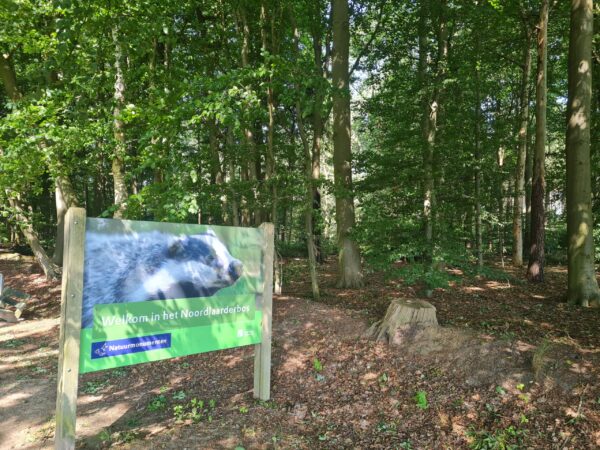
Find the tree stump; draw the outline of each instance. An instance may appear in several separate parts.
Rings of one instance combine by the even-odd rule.
[[[417,326],[420,327],[434,327],[438,326],[436,314],[436,308],[428,302],[420,299],[394,299],[388,308],[384,319],[373,324],[367,332],[368,336],[379,341],[385,341],[389,342],[393,338],[397,331]]]

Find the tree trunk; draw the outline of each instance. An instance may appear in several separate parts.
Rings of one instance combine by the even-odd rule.
[[[567,197],[568,271],[568,303],[584,306],[600,306],[600,290],[597,282],[594,264],[593,217],[591,199],[590,125],[591,121],[592,67],[593,18],[592,0],[571,0],[571,20],[569,50],[567,123],[566,144]]]
[[[2,80],[4,87],[9,98],[14,102],[19,101],[22,97],[22,95],[18,88],[17,81],[13,66],[10,58],[10,54],[6,53],[0,52],[0,77]]]
[[[545,255],[544,251],[545,231],[545,211],[544,207],[545,187],[545,166],[546,123],[547,73],[547,35],[548,13],[548,0],[542,0],[537,40],[538,55],[537,62],[536,105],[536,138],[532,181],[531,208],[530,253],[527,274],[528,281],[541,283],[544,279],[544,265]]]
[[[47,279],[50,280],[55,280],[59,278],[60,272],[59,268],[53,263],[41,245],[37,234],[34,230],[31,222],[29,218],[24,212],[23,208],[18,198],[11,198],[10,193],[6,193],[8,194],[9,203],[15,214],[15,218],[19,226],[22,233],[25,237],[29,245],[33,252],[36,259],[42,268]]]
[[[296,103],[296,121],[304,152],[306,191],[306,199],[304,216],[305,220],[305,229],[307,241],[307,250],[312,296],[314,300],[319,300],[320,296],[317,274],[317,248],[315,240],[314,226],[314,220],[313,215],[315,214],[314,203],[314,192],[313,188],[314,178],[314,162],[313,158],[314,154],[311,154],[308,138],[304,126],[304,120],[302,116],[302,110],[300,102],[301,94],[299,86],[296,84],[296,92],[298,95],[298,99]],[[294,31],[294,46],[298,55],[300,53],[299,46],[299,34],[293,12],[291,14]]]
[[[57,218],[57,230],[54,254],[52,259],[54,263],[62,266],[64,245],[64,224],[66,213],[69,207],[78,206],[76,195],[73,187],[68,177],[57,175],[55,178],[55,194]]]
[[[418,32],[419,57],[418,64],[418,81],[423,97],[423,116],[421,122],[421,131],[423,142],[423,220],[425,240],[424,260],[431,263],[433,256],[433,234],[435,210],[435,182],[434,165],[438,115],[441,92],[441,87],[445,74],[447,62],[449,33],[446,21],[446,0],[439,0],[439,15],[437,35],[437,54],[435,75],[430,86],[427,79],[428,52],[427,47],[427,14],[429,1],[423,0],[420,5]]]
[[[232,157],[233,153],[234,142],[233,133],[230,126],[227,131],[226,138],[227,149],[229,150],[229,183],[230,200],[231,208],[231,226],[240,226],[240,216],[238,196],[236,190],[231,186],[235,181],[236,174],[236,170],[235,163]]]
[[[266,158],[265,183],[270,190],[271,196],[271,221],[274,227],[275,237],[278,237],[278,199],[277,186],[275,175],[274,135],[275,121],[275,104],[272,73],[270,74],[267,84],[267,101],[268,123],[267,135]],[[263,54],[267,55],[274,54],[275,40],[275,28],[273,14],[267,21],[267,13],[264,1],[261,5],[261,20],[263,24],[261,32]],[[275,251],[273,264],[275,269],[274,278],[274,293],[280,295],[282,290],[282,280],[281,267],[277,251]],[[268,35],[266,26],[269,21],[271,25],[270,44],[268,41]]]
[[[344,288],[355,288],[363,285],[360,251],[351,234],[352,230],[355,224],[355,217],[352,181],[351,130],[350,94],[349,77],[349,13],[348,0],[332,0],[333,36],[333,65],[332,69],[333,95],[333,146],[334,180],[336,203],[336,217],[339,259],[339,273],[338,286]]]
[[[251,124],[245,123],[243,131],[246,149],[246,156],[242,162],[243,167],[242,176],[247,178],[252,183],[258,186],[258,180],[257,161],[259,157],[253,131],[252,130]],[[242,43],[240,57],[240,63],[242,68],[249,67],[250,43],[250,29],[244,4],[240,4],[237,14],[241,27],[241,37]],[[259,210],[256,205],[257,202],[255,186],[251,186],[251,192],[249,198],[245,203],[242,217],[244,226],[248,226],[252,223],[259,226],[262,218]]]
[[[515,175],[515,186],[513,212],[513,238],[512,261],[513,266],[518,267],[523,266],[523,230],[522,221],[525,205],[525,173],[527,149],[527,137],[529,113],[529,80],[531,68],[531,43],[532,33],[527,23],[525,23],[525,43],[523,69],[521,84],[520,107],[520,125],[518,135],[518,142],[517,161]]]
[[[428,302],[420,299],[393,299],[390,304],[386,312],[385,318],[374,324],[367,330],[366,335],[378,341],[384,341],[390,343],[394,342],[394,337],[397,332],[410,327],[437,327],[438,323],[436,313],[436,308]]]
[[[433,236],[432,211],[432,205],[434,184],[433,169],[433,148],[435,141],[435,128],[437,109],[437,104],[430,100],[427,77],[427,68],[429,60],[427,40],[427,14],[429,5],[427,0],[421,0],[419,12],[418,35],[418,46],[419,50],[418,69],[418,83],[422,98],[422,103],[423,115],[421,121],[421,132],[423,141],[423,223],[425,240],[424,259],[430,263],[432,256]]]
[[[324,129],[323,107],[324,97],[323,87],[319,84],[315,90],[315,97],[313,107],[312,123],[313,127],[312,152],[311,182],[312,190],[312,207],[314,210],[312,216],[312,226],[316,258],[319,263],[324,262],[324,256],[322,248],[321,203],[321,196],[319,187],[321,151]],[[323,67],[322,48],[322,30],[319,23],[312,30],[313,48],[315,75],[317,77],[327,78],[327,74]]]
[[[305,216],[305,230],[307,238],[307,248],[311,288],[313,299],[317,300],[320,298],[320,294],[316,270],[317,264],[316,249],[313,226],[313,218],[314,210],[313,206],[312,169],[312,159],[307,136],[304,127],[301,108],[298,102],[296,109],[297,123],[304,151],[306,179],[307,187],[306,193]]]
[[[124,160],[126,152],[126,142],[124,132],[124,124],[121,118],[121,114],[125,104],[125,87],[123,71],[123,53],[121,44],[119,40],[119,26],[114,26],[112,30],[113,43],[115,47],[115,64],[114,62],[115,73],[114,96],[115,104],[113,112],[113,122],[115,145],[112,163],[112,170],[114,193],[114,203],[117,207],[112,217],[119,219],[123,218],[124,213],[128,196],[127,186],[125,178],[125,164]]]
[[[479,268],[483,268],[483,251],[481,197],[482,172],[481,167],[482,160],[481,155],[481,106],[480,83],[480,78],[478,65],[478,61],[475,61],[475,127],[474,131],[475,147],[475,208],[475,236],[477,263]],[[479,55],[479,37],[475,34],[475,44],[476,54]]]

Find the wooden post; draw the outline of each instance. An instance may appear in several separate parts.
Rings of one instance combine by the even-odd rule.
[[[270,399],[271,359],[272,319],[273,270],[274,240],[274,227],[272,223],[262,223],[259,228],[263,230],[264,241],[263,245],[264,263],[264,286],[262,300],[262,343],[255,345],[254,378],[254,397],[265,401]]]
[[[78,385],[80,346],[80,337],[82,310],[83,278],[84,247],[85,237],[86,213],[84,208],[70,208],[66,215],[65,224],[64,257],[62,286],[60,332],[56,415],[55,450],[69,450],[75,448],[76,432],[76,405]]]

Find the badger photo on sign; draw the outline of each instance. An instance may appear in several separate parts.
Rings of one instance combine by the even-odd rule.
[[[126,230],[122,232],[106,232],[102,230],[102,224],[111,229],[111,222],[119,222],[106,219],[95,219],[99,225],[95,229],[86,231],[85,244],[83,303],[82,306],[82,328],[91,328],[93,324],[94,306],[102,304],[138,302],[203,297],[209,297],[224,288],[234,285],[244,273],[244,264],[229,252],[227,247],[211,228],[197,234],[174,234],[162,231],[141,231]]]

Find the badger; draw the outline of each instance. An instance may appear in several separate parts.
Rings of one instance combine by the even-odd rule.
[[[226,247],[211,229],[202,234],[179,236],[156,231],[121,234],[110,234],[91,231],[86,232],[82,315],[82,328],[90,328],[93,323],[93,307],[98,304],[121,303],[211,296],[221,289],[232,285],[243,275],[243,264],[231,255]]]

